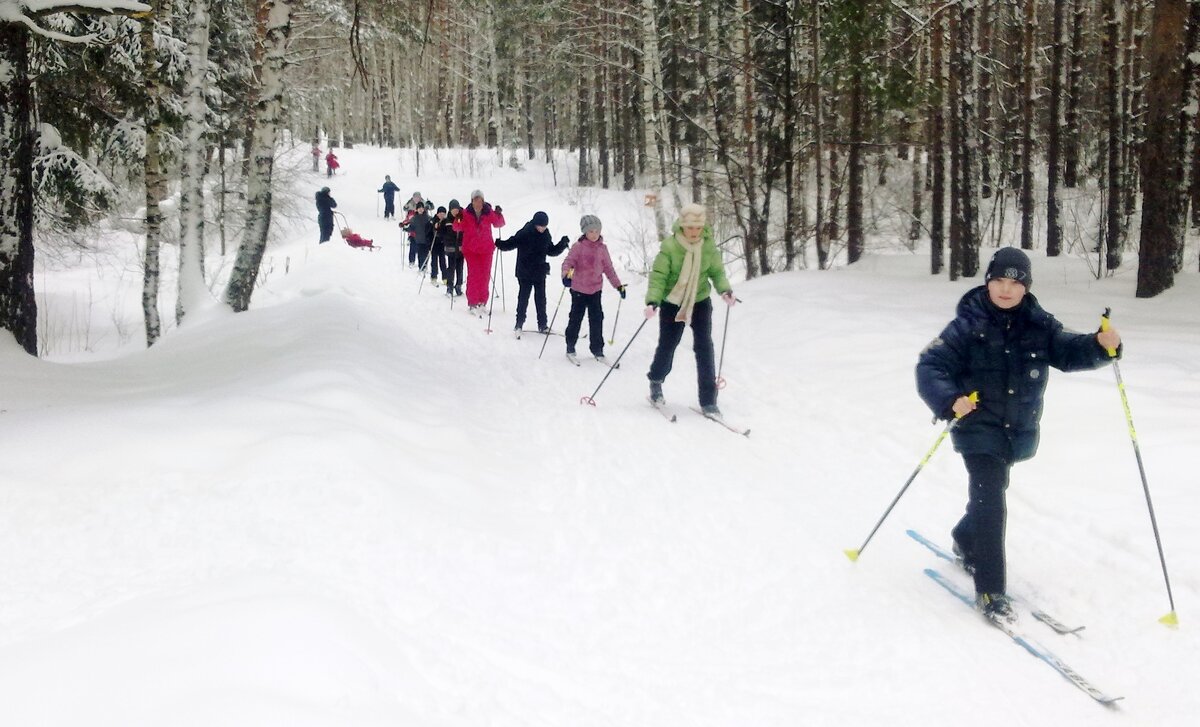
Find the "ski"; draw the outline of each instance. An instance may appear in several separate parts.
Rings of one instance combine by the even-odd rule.
[[[577,367],[581,366],[581,362],[578,359],[575,354],[571,353],[567,353],[566,356],[567,360],[575,366]]]
[[[1076,634],[1083,630],[1085,626],[1070,627],[1048,613],[1032,604],[1028,599],[1018,596],[1011,596],[1030,610],[1032,617],[1061,635]],[[915,530],[909,529],[905,533],[939,557],[952,563],[965,570],[961,558],[925,537]]]
[[[668,421],[673,423],[677,421],[677,415],[667,410],[665,402],[657,402],[648,396],[647,400],[653,408],[661,414]]]
[[[594,357],[597,363],[599,363],[612,369],[619,369],[620,365],[619,363],[611,364],[606,360],[602,360],[599,358]]]
[[[723,416],[717,415],[711,415],[704,412],[699,408],[695,407],[690,407],[692,411],[696,412],[705,418],[717,423],[732,432],[748,437],[750,433],[750,429],[743,429],[730,424],[724,420]]]
[[[1047,664],[1061,675],[1094,700],[1106,706],[1111,706],[1124,697],[1113,697],[1106,694],[1093,685],[1060,658],[1019,632],[1010,624],[999,618],[985,617],[988,623],[1004,633],[1031,654]],[[974,611],[975,607],[973,596],[961,589],[938,571],[931,568],[925,568],[924,573]]]

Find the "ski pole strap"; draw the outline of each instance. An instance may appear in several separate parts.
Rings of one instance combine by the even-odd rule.
[[[1100,329],[1102,333],[1110,330],[1111,324],[1110,325],[1111,308],[1106,307],[1101,317],[1101,322]],[[1113,348],[1104,347],[1111,358],[1115,358],[1117,354],[1117,350]]]

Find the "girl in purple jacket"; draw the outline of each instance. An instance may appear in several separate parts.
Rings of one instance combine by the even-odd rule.
[[[568,360],[579,366],[575,351],[584,313],[589,316],[589,350],[598,362],[607,363],[604,352],[602,296],[603,280],[605,276],[623,299],[626,294],[626,287],[620,282],[601,234],[601,221],[595,215],[586,215],[581,218],[581,236],[570,249],[562,265],[563,285],[571,289],[571,305],[567,327],[565,333]]]

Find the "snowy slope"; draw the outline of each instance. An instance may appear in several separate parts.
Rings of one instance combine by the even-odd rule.
[[[1182,628],[1172,631],[1156,623],[1169,605],[1112,370],[1052,376],[1039,456],[1014,470],[1008,531],[1011,582],[1063,619],[1088,625],[1080,637],[1061,637],[1032,622],[1022,626],[1106,691],[1126,696],[1119,708],[1107,711],[992,629],[920,573],[936,560],[903,534],[911,526],[944,541],[966,491],[961,463],[948,446],[937,454],[854,565],[841,552],[858,546],[939,432],[913,390],[912,365],[972,281],[929,280],[925,256],[880,255],[845,270],[780,274],[735,286],[744,303],[730,313],[721,404],[730,420],[754,429],[740,438],[687,411],[695,396],[694,362],[686,336],[665,393],[681,418],[669,425],[643,401],[655,331],[644,329],[590,407],[580,405],[606,371],[588,360],[578,369],[564,361],[562,339],[512,338],[513,279],[496,305],[492,332],[407,269],[397,228],[375,216],[375,190],[385,174],[441,204],[478,186],[505,208],[510,235],[538,209],[549,212],[551,234],[577,236],[579,215],[597,212],[630,291],[609,356],[619,354],[640,322],[642,242],[654,229],[638,194],[554,187],[554,171],[534,162],[521,172],[468,153],[426,155],[418,182],[411,153],[366,148],[340,151],[345,175],[307,178],[296,190],[301,208],[327,182],[351,225],[384,247],[375,253],[316,243],[315,218],[271,248],[276,267],[246,314],[204,314],[155,345],[36,361],[0,342],[0,695],[5,725],[681,725],[1168,725],[1189,724],[1200,705],[1196,630],[1200,539],[1190,526],[1200,508],[1193,471],[1200,392],[1200,331],[1195,324],[1196,275],[1155,301],[1135,301],[1130,271],[1097,283],[1079,260],[1035,258],[1035,294],[1069,327],[1089,330],[1107,305],[1126,340],[1125,377],[1165,546]],[[611,332],[618,298],[608,290],[605,331]],[[68,292],[56,273],[43,276],[54,295]],[[560,291],[552,275],[548,287],[552,309]]]

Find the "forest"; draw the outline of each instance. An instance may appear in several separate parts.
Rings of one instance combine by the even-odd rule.
[[[116,217],[136,217],[141,225],[144,327],[149,346],[161,337],[160,254],[164,245],[179,246],[175,322],[214,300],[238,312],[248,309],[272,231],[275,161],[282,147],[371,145],[409,150],[419,167],[422,153],[441,148],[485,149],[514,168],[566,149],[577,162],[559,183],[629,190],[654,208],[660,235],[681,203],[700,200],[720,219],[720,240],[750,278],[803,268],[830,269],[897,245],[928,255],[930,274],[953,278],[978,276],[980,246],[1005,244],[1086,258],[1097,277],[1136,263],[1138,297],[1151,298],[1171,288],[1177,275],[1198,270],[1194,244],[1200,227],[1200,0],[626,0],[598,5],[577,0],[486,0],[474,3],[391,0],[0,0],[0,323],[29,354],[38,354],[34,259],[48,239]],[[229,257],[225,280],[211,280],[211,256]]]

